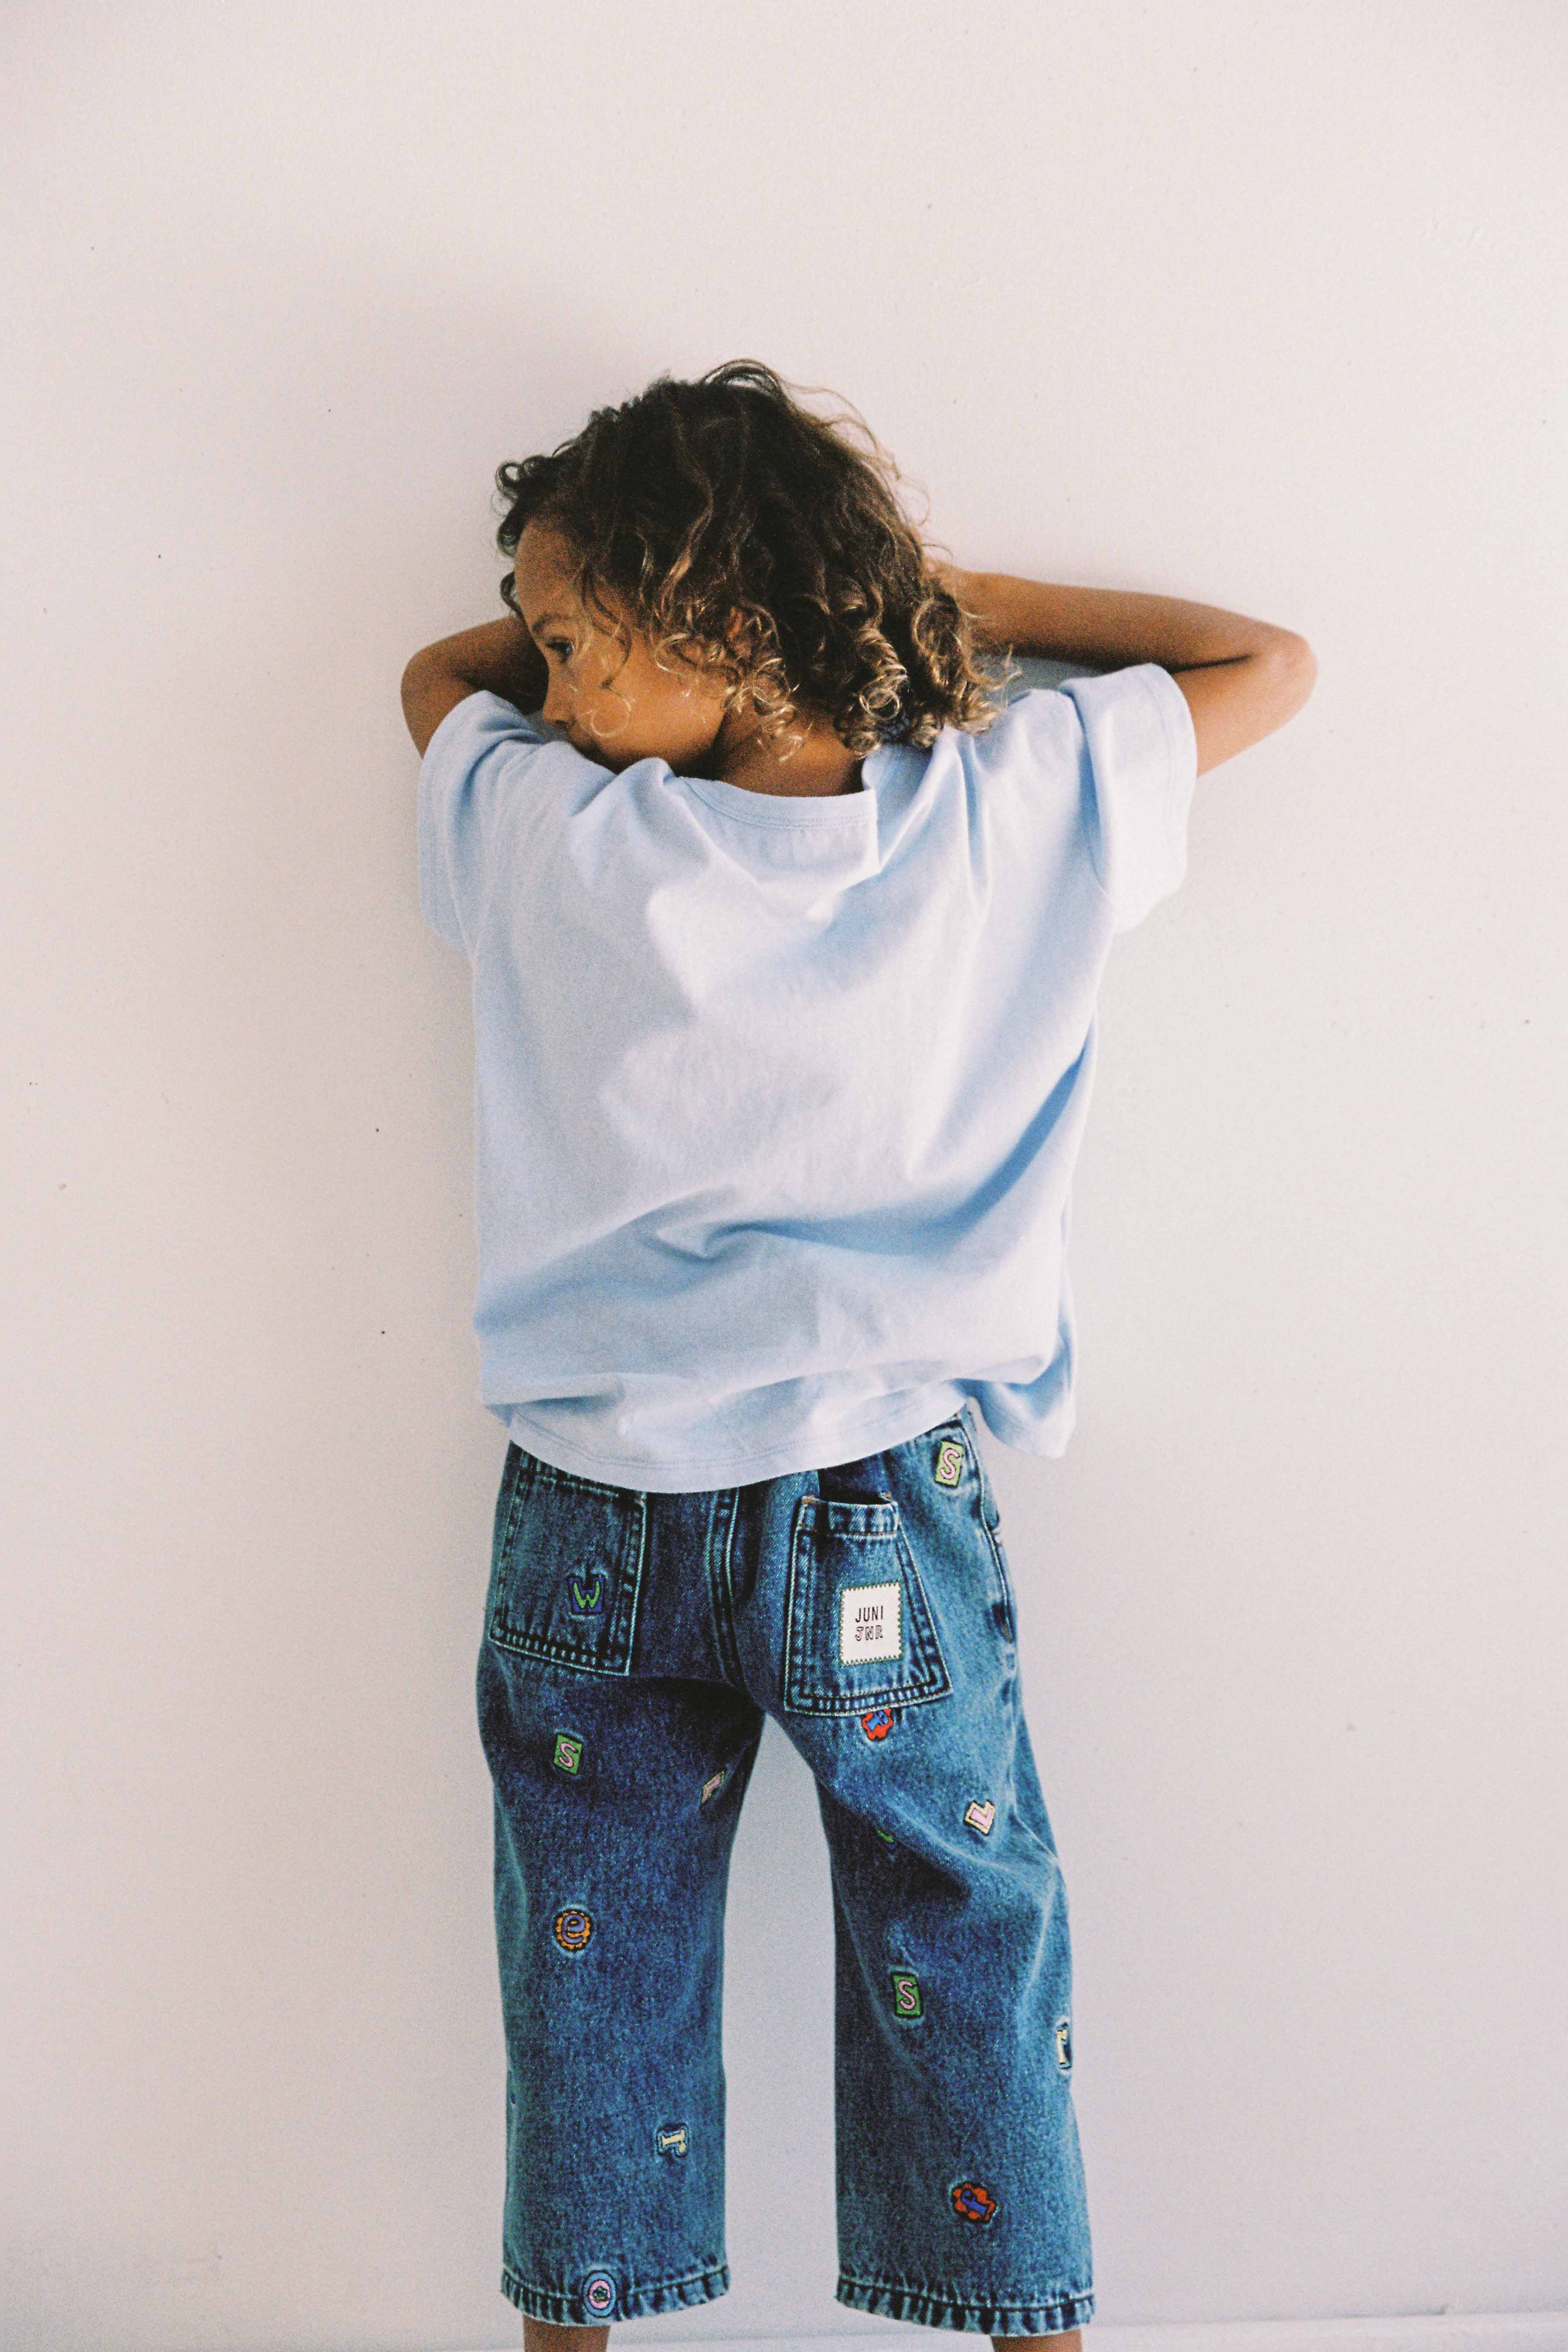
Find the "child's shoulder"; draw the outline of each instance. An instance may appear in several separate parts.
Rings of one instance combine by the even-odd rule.
[[[987,730],[968,739],[981,765],[1004,766],[1021,759],[1028,762],[1055,756],[1078,760],[1086,715],[1119,707],[1125,694],[1145,698],[1144,681],[1132,682],[1126,668],[1107,671],[1059,661],[1013,656],[1006,672],[994,671],[1008,698]],[[1080,702],[1077,689],[1086,689]]]
[[[1075,715],[1070,700],[1058,690],[1062,680],[1076,674],[1066,665],[1016,659],[1005,677],[997,673],[1007,699],[984,730],[958,735],[966,757],[982,770],[1008,768],[1020,761],[1032,762],[1054,750],[1066,751],[1070,740]]]

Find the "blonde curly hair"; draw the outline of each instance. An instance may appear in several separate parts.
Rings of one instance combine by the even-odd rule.
[[[824,421],[799,405],[793,388],[762,362],[740,359],[687,383],[663,374],[625,404],[595,410],[581,432],[552,451],[500,466],[495,485],[507,508],[495,543],[510,559],[530,521],[548,522],[566,544],[580,599],[630,651],[631,637],[603,595],[607,587],[632,614],[661,666],[681,661],[722,685],[726,707],[749,707],[766,742],[777,742],[805,708],[824,714],[847,748],[860,757],[888,740],[929,747],[944,726],[983,733],[1007,701],[1003,682],[978,664],[973,614],[953,591],[952,568],[935,562],[897,502],[898,467],[858,415]],[[865,434],[871,454],[864,455],[841,436],[849,425]],[[502,602],[518,613],[511,572],[500,583]]]

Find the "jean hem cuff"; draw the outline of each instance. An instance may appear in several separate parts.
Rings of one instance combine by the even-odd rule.
[[[605,2281],[615,2287],[614,2300],[607,2307],[591,2308],[584,2293],[549,2289],[526,2280],[508,2264],[502,2266],[500,2292],[526,2315],[561,2326],[598,2326],[612,2321],[658,2315],[698,2305],[724,2294],[730,2287],[730,2272],[726,2262],[676,2277],[641,2284],[626,2284],[608,2267],[584,2270],[583,2282]]]
[[[994,2336],[1033,2336],[1068,2332],[1093,2318],[1094,2298],[1090,2291],[1056,2291],[1028,2302],[1008,2299],[967,2301],[908,2283],[861,2279],[840,2273],[835,2299],[848,2307],[914,2324]]]

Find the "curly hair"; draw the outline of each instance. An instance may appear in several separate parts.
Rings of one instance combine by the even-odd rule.
[[[973,614],[950,590],[893,493],[900,469],[858,415],[824,421],[799,405],[787,383],[763,362],[741,359],[687,382],[663,374],[622,406],[595,409],[584,429],[552,451],[501,465],[495,482],[507,509],[495,544],[510,558],[528,522],[546,521],[564,541],[578,595],[630,652],[632,638],[603,593],[613,590],[663,667],[681,661],[721,685],[725,709],[750,705],[769,744],[789,730],[801,706],[825,714],[845,747],[861,757],[886,740],[929,746],[945,725],[983,733],[1007,701],[1003,683],[978,664]],[[853,423],[868,437],[869,457],[851,446],[839,429]],[[502,602],[518,613],[511,573],[500,583]]]

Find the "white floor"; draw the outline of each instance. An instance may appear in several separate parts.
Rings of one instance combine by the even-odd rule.
[[[1568,2352],[1568,2312],[1498,2315],[1452,2314],[1290,2321],[1252,2321],[1121,2326],[1093,2323],[1085,2332],[1085,2352]],[[930,2339],[949,2333],[867,2317],[844,2334],[807,2338],[708,2336],[685,2338],[659,2334],[660,2352],[845,2352],[874,2333],[897,2337],[912,2347],[917,2334]],[[608,2352],[615,2352],[616,2337],[640,2332],[633,2321],[613,2330]],[[978,2344],[986,2339],[952,2336],[952,2342]]]

